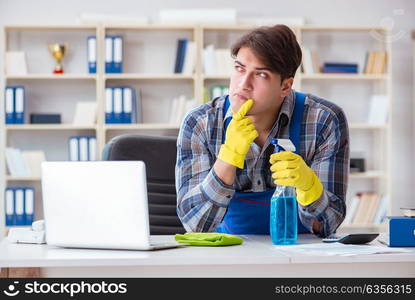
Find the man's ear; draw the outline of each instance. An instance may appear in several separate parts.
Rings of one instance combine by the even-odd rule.
[[[295,78],[292,77],[284,79],[281,85],[281,96],[284,97],[288,95],[292,88],[294,79]]]

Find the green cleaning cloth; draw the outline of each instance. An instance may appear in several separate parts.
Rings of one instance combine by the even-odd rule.
[[[195,246],[221,246],[238,245],[243,243],[243,239],[237,236],[229,234],[221,233],[187,233],[183,234],[175,234],[175,240],[180,243],[184,243]]]

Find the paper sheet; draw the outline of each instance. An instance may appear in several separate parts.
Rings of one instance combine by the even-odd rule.
[[[297,253],[303,255],[322,255],[320,256],[329,255],[349,256],[358,255],[374,254],[389,253],[407,253],[414,252],[408,249],[398,248],[393,248],[371,245],[353,245],[337,243],[315,243],[311,244],[307,244],[287,246],[274,246],[279,250],[291,253],[289,254]]]

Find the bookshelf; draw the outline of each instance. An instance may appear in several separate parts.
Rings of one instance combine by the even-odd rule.
[[[0,165],[0,187],[28,186],[36,188],[35,219],[42,218],[42,209],[40,177],[13,177],[7,174],[4,151],[6,145],[27,150],[45,150],[47,160],[68,160],[68,137],[78,135],[97,136],[97,159],[101,158],[102,149],[111,138],[124,133],[136,133],[152,135],[178,135],[179,125],[168,123],[172,98],[182,93],[188,98],[196,98],[199,104],[203,103],[206,91],[217,85],[228,85],[230,74],[204,74],[203,49],[210,43],[217,48],[228,49],[237,38],[256,27],[247,25],[217,26],[213,25],[195,26],[169,26],[165,25],[115,26],[31,26],[20,26],[5,26],[2,31],[5,42],[1,51],[4,58],[6,51],[25,51],[28,70],[28,75],[7,75],[3,69],[3,80],[0,84],[3,89],[7,85],[24,85],[26,90],[27,112],[58,112],[62,114],[62,124],[37,124],[9,125],[1,127],[1,154],[4,163]],[[337,86],[347,86],[358,87],[353,92],[359,96],[359,100],[372,93],[384,93],[390,100],[391,90],[391,73],[381,74],[303,74],[298,70],[293,88],[301,91],[310,92],[344,106],[350,124],[351,146],[363,151],[369,156],[367,172],[350,174],[348,199],[356,190],[369,189],[390,193],[389,163],[387,146],[391,129],[390,116],[387,125],[370,125],[364,122],[364,114],[359,112],[354,117],[353,105],[340,96],[337,100]],[[333,49],[343,49],[344,40],[348,41],[356,34],[359,42],[345,53],[347,57],[353,49],[359,54],[359,65],[363,65],[364,51],[375,48],[372,44],[368,44],[367,34],[372,31],[383,32],[383,28],[373,27],[306,26],[292,27],[301,45],[318,45],[320,59],[331,58]],[[129,85],[140,91],[142,96],[143,122],[138,124],[105,124],[105,86]],[[105,35],[122,35],[124,40],[123,74],[105,74]],[[177,42],[181,37],[196,43],[197,54],[194,74],[177,74],[173,73]],[[78,99],[97,102],[97,123],[92,126],[71,125],[75,104]],[[55,62],[47,51],[47,44],[53,42],[67,42],[69,46],[68,56],[62,61],[66,73],[59,75],[51,74]],[[97,36],[97,74],[89,74],[87,63],[87,36]],[[6,235],[4,203],[0,204],[0,237]],[[385,41],[377,45],[388,52],[388,70],[391,70],[391,46]],[[340,229],[356,231],[363,228],[348,224]],[[363,229],[375,231],[382,227],[371,223]],[[1,105],[1,121],[4,125],[4,105]],[[362,145],[368,148],[359,149]]]

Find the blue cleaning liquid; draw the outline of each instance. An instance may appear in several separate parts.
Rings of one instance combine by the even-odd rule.
[[[270,234],[273,245],[291,245],[296,243],[298,235],[297,210],[296,191],[294,187],[288,186],[277,186],[271,199],[270,218]],[[284,151],[278,144],[278,139],[273,138],[271,141],[275,148],[274,153]]]
[[[271,199],[270,218],[270,234],[273,245],[289,245],[296,244],[298,234],[297,223],[297,202],[295,196],[281,196],[277,197],[273,196]]]

